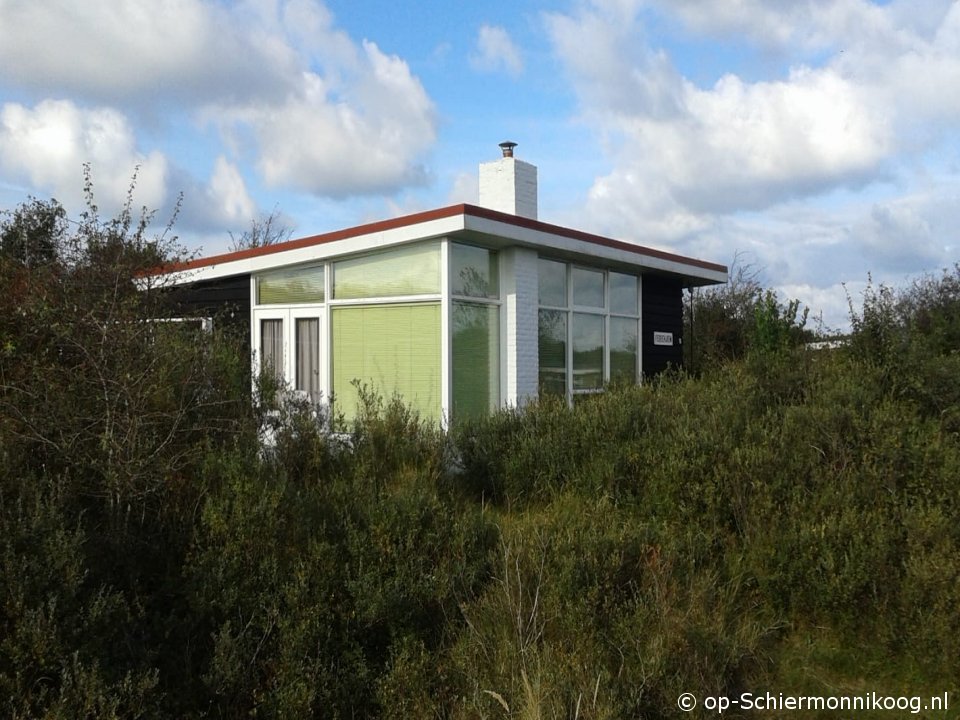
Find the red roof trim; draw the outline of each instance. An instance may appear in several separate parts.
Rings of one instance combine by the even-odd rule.
[[[414,214],[352,227],[319,235],[315,235],[266,246],[215,255],[172,265],[164,268],[162,272],[172,272],[188,270],[308,247],[360,236],[399,228],[463,214],[465,205],[458,205]]]
[[[523,217],[509,214],[477,206],[465,205],[465,212],[473,216],[503,222],[528,229],[546,232],[556,235],[648,256],[724,273],[728,272],[726,266],[617,240],[594,234]]]
[[[374,233],[382,232],[459,215],[467,215],[577,240],[717,272],[727,273],[726,266],[708,262],[572,229],[468,204],[460,204],[371,223],[267,246],[204,257],[164,267],[161,271],[165,273],[190,270],[323,244]]]

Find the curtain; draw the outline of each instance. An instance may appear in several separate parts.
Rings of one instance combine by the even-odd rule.
[[[316,404],[320,401],[319,331],[319,318],[296,318],[296,389],[306,393],[311,403]]]
[[[261,323],[261,372],[273,374],[279,384],[284,382],[283,334],[283,319],[263,319]]]

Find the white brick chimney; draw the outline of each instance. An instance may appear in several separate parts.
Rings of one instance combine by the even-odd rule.
[[[494,161],[481,164],[479,170],[479,204],[487,208],[536,220],[537,216],[537,168],[533,165],[513,158],[513,149],[517,143],[503,141],[500,145],[503,157]]]

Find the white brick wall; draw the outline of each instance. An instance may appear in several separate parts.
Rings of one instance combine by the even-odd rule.
[[[511,248],[503,251],[501,261],[502,283],[505,313],[505,329],[503,341],[505,352],[505,384],[504,401],[509,406],[521,406],[538,395],[538,286],[537,255],[536,251],[523,248]]]
[[[531,219],[537,219],[537,168],[533,165],[508,156],[497,160],[481,164],[479,174],[479,202],[481,206]]]

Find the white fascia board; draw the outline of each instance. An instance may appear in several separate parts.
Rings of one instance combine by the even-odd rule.
[[[539,249],[556,251],[582,257],[585,263],[592,259],[600,259],[632,266],[642,269],[654,270],[724,284],[728,279],[728,273],[678,261],[623,249],[494,220],[467,215],[466,229],[480,233],[507,238],[519,244]]]
[[[226,256],[223,262],[174,272],[165,277],[165,281],[175,285],[259,272],[276,268],[303,264],[400,245],[411,242],[433,239],[464,230],[464,215],[460,214],[405,226],[382,230],[337,240],[318,243],[288,250],[284,250],[233,260]]]

